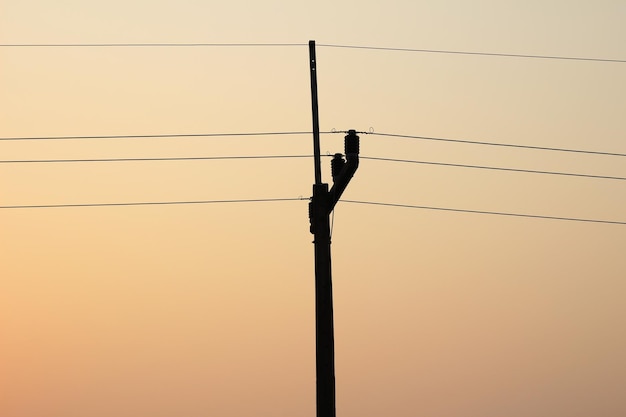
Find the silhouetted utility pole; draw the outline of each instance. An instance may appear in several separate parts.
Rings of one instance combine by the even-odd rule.
[[[309,41],[314,146],[315,182],[313,186],[313,194],[309,207],[310,230],[314,237],[315,267],[316,349],[316,393],[317,417],[336,417],[335,400],[334,337],[331,263],[330,214],[358,167],[359,161],[359,138],[354,130],[350,130],[345,137],[345,161],[342,154],[335,154],[331,162],[333,185],[330,191],[328,184],[322,183],[318,109],[316,66],[315,41]]]

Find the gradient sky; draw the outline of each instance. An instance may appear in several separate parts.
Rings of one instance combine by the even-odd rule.
[[[27,209],[0,208],[0,416],[12,417],[314,416],[315,408],[313,254],[305,201],[265,203]],[[338,417],[515,417],[626,416],[626,303],[626,226],[339,203],[333,219],[337,400]],[[290,47],[64,48],[0,47],[0,137],[309,131],[311,127],[307,42],[348,45],[618,59],[626,60],[626,1],[280,1],[114,0],[102,1],[0,0],[0,44],[167,43],[300,43]],[[537,59],[317,47],[321,130],[355,130],[480,141],[626,153],[626,63]],[[0,206],[19,205],[309,197],[314,164],[308,159],[37,164],[0,164]],[[343,198],[354,200],[626,222],[626,184],[622,181],[364,160]],[[38,159],[311,154],[310,135],[261,137],[0,141],[0,160]],[[566,153],[361,135],[361,153],[366,156],[625,177],[624,157]],[[322,153],[343,152],[342,134],[322,136]],[[324,158],[324,180],[330,180],[329,160]]]

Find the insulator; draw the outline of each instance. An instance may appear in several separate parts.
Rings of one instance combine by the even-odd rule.
[[[340,173],[342,169],[345,164],[345,160],[343,159],[343,155],[339,153],[336,153],[331,161],[331,171],[333,179],[334,179],[339,176]]]
[[[310,233],[314,234],[315,232],[315,226],[314,228],[315,222],[315,213],[314,206],[313,202],[309,202],[309,206],[308,209],[309,213],[310,229]]]
[[[357,135],[355,130],[349,130],[347,135],[345,137],[345,151],[346,155],[351,154],[359,154],[359,136]]]

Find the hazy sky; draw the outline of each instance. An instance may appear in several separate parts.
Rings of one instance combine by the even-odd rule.
[[[315,408],[313,248],[306,204],[314,177],[311,158],[139,162],[5,163],[14,160],[290,155],[311,155],[311,135],[250,137],[194,137],[0,141],[0,416],[14,417],[314,416]],[[337,205],[333,229],[337,410],[340,417],[406,416],[445,417],[577,417],[626,415],[626,303],[626,225],[576,222],[346,203]],[[307,41],[328,44],[626,60],[626,1],[280,1],[0,0],[0,138],[311,131]],[[317,47],[321,129],[364,131],[626,154],[626,63]],[[536,174],[364,159],[343,198],[351,200],[458,209],[626,222],[626,183],[622,180]],[[489,146],[361,134],[361,153],[369,157],[625,177],[624,157]],[[303,201],[76,208],[12,208],[8,206],[284,198],[299,198]],[[105,43],[292,43],[302,46],[263,47],[8,47],[12,44],[100,44]],[[325,134],[321,144],[324,155],[343,151],[343,134]],[[329,158],[324,158],[324,180],[330,181]]]

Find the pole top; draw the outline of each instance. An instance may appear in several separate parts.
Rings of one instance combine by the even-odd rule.
[[[315,184],[322,184],[321,165],[320,136],[318,103],[316,59],[315,48],[315,41],[311,40],[309,44],[310,76],[311,86],[312,123],[313,131],[314,165],[315,173]]]

